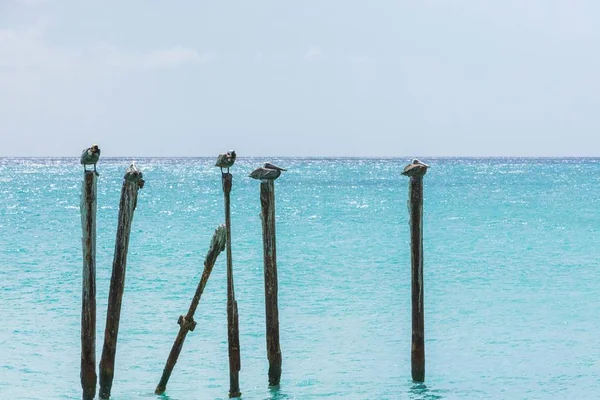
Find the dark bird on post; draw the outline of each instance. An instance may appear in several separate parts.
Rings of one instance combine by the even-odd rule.
[[[249,177],[256,179],[265,180],[275,180],[280,176],[282,171],[288,171],[285,169],[277,166],[271,163],[267,162],[263,164],[263,166],[258,168],[251,173]]]
[[[236,154],[234,150],[231,150],[226,153],[223,154],[219,154],[215,165],[216,166],[221,168],[221,172],[223,173],[223,168],[227,168],[227,173],[229,173],[229,169],[235,162],[236,158]]]
[[[414,176],[421,177],[425,175],[429,166],[429,165],[423,163],[417,159],[414,159],[411,164],[407,165],[404,169],[402,173],[402,175],[412,177]]]
[[[93,144],[90,148],[83,150],[80,160],[80,162],[84,167],[84,171],[87,171],[86,165],[93,165],[94,169],[93,171],[97,176],[99,175],[96,169],[96,165],[99,159],[101,152],[97,144]]]

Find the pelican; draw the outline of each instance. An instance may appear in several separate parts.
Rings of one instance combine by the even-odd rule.
[[[83,150],[80,160],[80,162],[84,167],[84,171],[87,171],[86,165],[92,165],[93,163],[94,168],[93,172],[98,176],[99,175],[96,169],[96,163],[98,162],[101,152],[97,144],[93,144],[90,148]]]
[[[251,173],[249,177],[256,179],[265,180],[275,180],[280,176],[282,171],[288,171],[285,169],[277,166],[271,163],[267,162],[263,164],[263,166],[258,168]]]
[[[229,173],[229,169],[235,162],[236,158],[236,154],[234,150],[231,150],[226,153],[223,154],[219,154],[215,165],[216,166],[221,168],[221,172],[223,173],[223,168],[227,168],[227,173]]]
[[[125,177],[124,177],[126,180],[138,183],[138,185],[140,189],[144,187],[145,181],[143,178],[143,173],[139,170],[135,161],[132,161],[130,166],[129,167],[126,171]]]
[[[423,176],[427,172],[427,168],[430,166],[424,163],[423,163],[417,159],[414,159],[411,164],[407,165],[404,169],[402,173],[402,175],[409,176],[409,177],[416,176]]]

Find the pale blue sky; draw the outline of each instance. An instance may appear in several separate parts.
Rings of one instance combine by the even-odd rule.
[[[81,149],[96,141],[107,156],[210,156],[234,147],[240,156],[413,156],[600,156],[600,30],[598,1],[505,0],[501,1],[350,1],[346,0],[164,1],[0,0],[0,156],[78,155]]]

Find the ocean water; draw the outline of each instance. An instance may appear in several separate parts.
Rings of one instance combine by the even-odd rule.
[[[410,378],[410,262],[407,200],[409,180],[399,174],[408,159],[313,159],[287,158],[270,160],[290,169],[276,181],[280,322],[283,371],[280,389],[269,389],[267,383],[259,183],[245,176],[264,159],[240,159],[232,169],[232,241],[236,294],[239,310],[242,366],[240,384],[244,399],[600,399],[600,159],[424,159],[432,165],[424,181],[424,207],[426,383],[414,384]],[[228,393],[225,254],[218,259],[196,313],[197,329],[189,334],[164,396],[153,395],[177,331],[177,317],[186,312],[202,271],[203,262],[213,231],[224,220],[220,175],[212,159],[145,158],[136,160],[146,180],[133,221],[112,394],[112,399],[224,399]],[[82,173],[76,159],[0,158],[0,399],[81,399],[79,375],[82,253],[79,203]],[[101,355],[122,175],[131,160],[103,158],[99,164],[97,240],[97,362]]]

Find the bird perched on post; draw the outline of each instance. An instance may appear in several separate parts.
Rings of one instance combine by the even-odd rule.
[[[426,173],[429,166],[429,165],[423,163],[417,159],[414,159],[411,164],[407,165],[404,169],[402,173],[402,175],[409,176],[409,177],[418,176],[424,176]]]
[[[223,154],[219,154],[215,165],[216,166],[221,168],[221,172],[223,173],[223,168],[227,168],[227,173],[229,173],[229,169],[235,162],[236,158],[236,154],[234,150],[231,150],[226,153]]]
[[[252,172],[249,176],[254,179],[267,180],[275,180],[280,176],[282,171],[288,171],[285,169],[277,166],[271,163],[267,162],[263,164],[263,166],[258,168]]]
[[[138,169],[135,161],[132,161],[130,165],[126,171],[124,178],[126,180],[137,183],[140,189],[144,188],[145,181],[143,178],[143,173]]]
[[[96,169],[96,165],[99,159],[101,152],[97,144],[93,144],[90,148],[83,150],[80,160],[80,162],[84,167],[84,171],[87,171],[86,165],[93,165],[94,169],[93,171],[97,176],[99,175]]]

